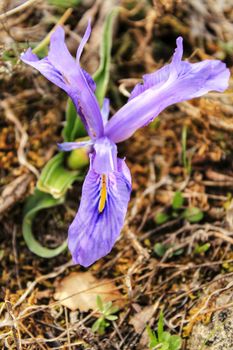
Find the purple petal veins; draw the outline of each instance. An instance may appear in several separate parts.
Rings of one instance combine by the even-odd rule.
[[[80,264],[86,267],[93,263],[110,252],[123,226],[124,220],[126,214],[128,202],[130,198],[131,186],[129,180],[125,175],[125,169],[126,165],[123,160],[118,160],[118,165],[114,172],[108,174],[106,179],[107,183],[107,198],[103,212],[99,212],[99,204],[101,192],[101,175],[97,173],[93,170],[93,163],[91,159],[90,168],[83,185],[82,194],[79,210],[69,228],[68,241],[68,245],[75,263]]]
[[[70,97],[75,105],[78,112],[85,126],[90,137],[93,139],[103,136],[103,124],[102,117],[97,100],[94,94],[95,84],[90,75],[81,68],[79,63],[79,59],[85,44],[89,37],[91,30],[90,23],[89,21],[86,31],[78,49],[76,62],[69,52],[64,41],[65,35],[63,28],[59,26],[57,28],[51,36],[50,45],[48,56],[40,60],[29,48],[25,53],[21,55],[21,60],[37,69],[49,80],[64,90]]]
[[[83,185],[81,201],[78,212],[69,228],[68,243],[74,262],[87,267],[110,252],[123,226],[131,191],[131,177],[130,172],[124,160],[117,158],[117,143],[123,141],[131,136],[136,130],[152,121],[163,109],[172,104],[203,95],[209,91],[213,90],[221,92],[227,88],[230,74],[224,63],[217,60],[206,60],[202,62],[192,64],[182,60],[183,51],[182,38],[176,39],[177,47],[170,63],[153,73],[144,75],[142,84],[137,84],[133,90],[127,104],[122,107],[108,122],[109,110],[109,100],[105,98],[101,111],[94,93],[96,88],[95,83],[90,75],[80,67],[80,59],[84,46],[89,38],[91,32],[90,21],[77,51],[76,61],[71,56],[64,42],[64,30],[60,27],[52,34],[50,48],[48,56],[40,60],[29,48],[21,57],[24,62],[36,68],[49,80],[64,90],[71,97],[91,139],[90,141],[78,142],[65,142],[58,145],[60,150],[67,151],[82,147],[88,147],[90,151],[90,167]]]
[[[113,142],[117,143],[123,141],[128,138],[139,128],[149,123],[164,109],[170,105],[179,102],[201,96],[209,91],[213,90],[221,92],[227,88],[230,74],[224,63],[217,60],[208,60],[198,63],[191,64],[181,60],[183,51],[182,42],[182,38],[178,38],[176,51],[170,64],[151,74],[148,74],[143,77],[143,84],[136,85],[127,104],[122,107],[109,121],[105,127],[105,135],[109,137]]]

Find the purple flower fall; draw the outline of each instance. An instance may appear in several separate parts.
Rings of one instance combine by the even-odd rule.
[[[77,51],[76,61],[70,54],[65,44],[64,37],[64,30],[59,26],[52,35],[48,56],[40,60],[29,48],[21,57],[22,61],[34,67],[49,80],[64,90],[72,99],[90,137],[90,141],[84,142],[66,142],[58,146],[62,151],[70,151],[76,148],[85,147],[90,148],[90,167],[85,179],[82,190],[82,196],[78,212],[69,228],[68,245],[75,263],[87,267],[110,252],[123,226],[131,191],[131,178],[129,170],[124,160],[117,157],[117,148],[116,144],[129,138],[135,131],[151,122],[165,108],[175,103],[198,97],[212,90],[221,92],[228,88],[229,72],[224,63],[217,60],[205,60],[199,63],[192,64],[182,60],[183,49],[181,36],[176,41],[177,47],[170,63],[153,73],[144,75],[142,84],[137,84],[133,90],[127,103],[108,121],[109,107],[109,100],[105,99],[101,111],[95,95],[95,84],[92,78],[80,65],[80,56],[91,32],[90,22]]]

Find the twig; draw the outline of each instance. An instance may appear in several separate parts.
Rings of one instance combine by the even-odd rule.
[[[73,350],[71,348],[71,341],[70,336],[69,325],[68,314],[66,306],[65,309],[65,318],[66,326],[67,334],[68,346],[69,350]]]
[[[46,350],[46,348],[41,344],[40,343],[37,339],[37,338],[33,336],[33,335],[25,326],[21,321],[20,324],[20,325],[24,330],[31,338],[29,339],[33,341],[33,343],[36,343],[42,350]],[[24,340],[23,343],[25,344],[27,341]]]
[[[5,302],[8,313],[10,317],[13,322],[12,323],[12,331],[15,344],[17,350],[21,350],[22,349],[21,344],[21,339],[20,332],[18,326],[17,321],[13,313],[12,307],[11,303],[7,300]]]
[[[6,118],[15,124],[17,132],[21,135],[18,135],[19,142],[19,146],[17,151],[19,163],[27,168],[33,173],[35,174],[37,178],[39,177],[39,173],[37,169],[31,164],[27,161],[27,159],[25,155],[24,148],[26,144],[28,139],[28,135],[24,129],[24,128],[21,123],[16,117],[13,112],[9,104],[6,100],[2,101],[1,100],[1,105],[5,112],[5,114]]]
[[[56,277],[57,276],[66,270],[66,268],[71,266],[73,265],[72,261],[69,261],[69,262],[61,266],[57,269],[57,271],[50,273],[46,275],[41,276],[37,278],[32,282],[24,293],[18,300],[14,305],[14,309],[20,305],[31,292],[39,282],[40,282],[47,279]]]
[[[19,288],[20,289],[22,289],[21,283],[19,275],[19,268],[18,259],[17,244],[16,239],[17,229],[15,225],[13,228],[12,243],[13,249],[13,253],[15,264],[15,269],[16,273],[17,281]]]
[[[33,53],[35,53],[35,54],[39,52],[46,46],[49,44],[50,40],[52,34],[58,26],[64,24],[66,21],[70,16],[73,10],[71,9],[73,8],[68,8],[52,29],[40,43],[33,49]]]
[[[143,258],[149,259],[149,255],[150,256],[148,252],[141,244],[138,240],[136,236],[133,232],[133,231],[129,229],[129,228],[126,223],[126,230],[125,235],[131,242],[135,250],[139,255],[145,257]]]
[[[34,3],[38,1],[39,0],[29,0],[24,3],[2,14],[0,14],[0,20],[4,19],[5,18],[15,14],[21,11],[26,9],[26,8],[30,6]]]

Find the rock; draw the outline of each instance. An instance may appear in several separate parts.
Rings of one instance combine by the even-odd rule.
[[[196,323],[193,327],[192,332],[188,341],[187,350],[233,350],[233,280],[226,279],[219,282],[215,282],[207,292],[211,297],[211,306],[208,306],[209,309],[218,309],[212,313],[211,319],[208,324],[204,324],[201,322]]]

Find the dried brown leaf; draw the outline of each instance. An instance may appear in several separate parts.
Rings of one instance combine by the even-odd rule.
[[[73,311],[78,309],[81,311],[86,312],[89,310],[95,310],[97,307],[96,302],[96,298],[98,294],[104,302],[110,301],[114,301],[119,307],[119,300],[122,296],[114,283],[109,279],[98,280],[89,272],[72,272],[62,280],[61,280],[56,289],[56,293],[54,295],[55,300],[59,300],[62,305],[67,307]]]
[[[158,306],[157,303],[154,305],[148,306],[143,309],[139,312],[134,315],[130,318],[129,324],[133,325],[134,328],[136,333],[141,334],[144,329],[146,325],[150,320],[153,316]]]

